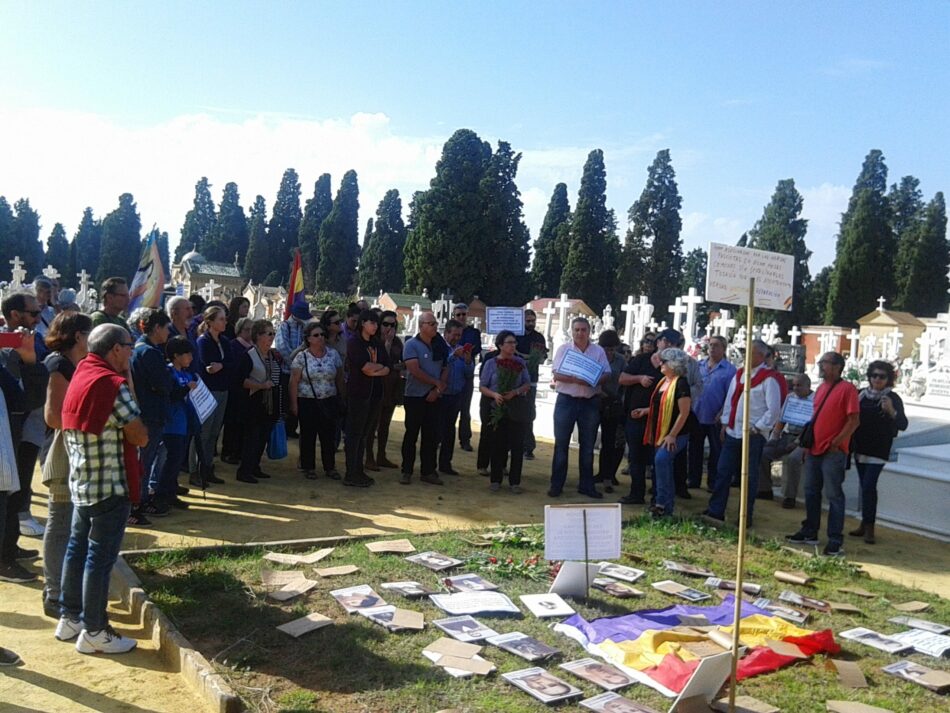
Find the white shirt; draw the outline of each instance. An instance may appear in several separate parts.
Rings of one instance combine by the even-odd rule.
[[[775,378],[768,377],[750,390],[750,426],[760,434],[766,437],[780,417],[782,404],[780,388]],[[721,424],[726,427],[726,431],[729,436],[740,439],[743,437],[742,429],[744,397],[744,393],[740,395],[736,408],[736,416],[733,429],[728,427],[731,415],[733,397],[736,390],[736,379],[733,378],[728,389],[721,417]],[[754,379],[761,369],[766,368],[763,363],[753,369],[752,374]],[[742,384],[747,383],[744,372],[742,378]]]

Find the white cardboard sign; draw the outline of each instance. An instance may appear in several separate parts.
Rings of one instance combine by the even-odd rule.
[[[545,560],[605,560],[618,559],[621,555],[621,532],[622,506],[618,504],[606,505],[545,505]]]
[[[486,334],[496,335],[505,330],[509,330],[518,336],[524,335],[524,308],[518,307],[488,307],[486,311]]]
[[[738,305],[748,305],[749,279],[755,277],[755,308],[790,311],[792,307],[794,268],[794,256],[710,242],[705,297],[707,301]]]

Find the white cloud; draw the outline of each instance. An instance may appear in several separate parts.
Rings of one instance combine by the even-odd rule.
[[[683,214],[681,235],[685,253],[696,246],[708,250],[709,242],[716,242],[734,245],[744,231],[749,227],[746,222],[739,218],[722,216],[714,217],[706,213],[698,211],[694,211]]]
[[[872,74],[891,67],[891,63],[887,61],[865,58],[842,58],[820,69],[821,73],[827,76],[839,79],[849,79],[861,76]]]
[[[834,262],[836,241],[842,212],[846,210],[851,191],[847,186],[824,183],[816,187],[800,188],[803,198],[802,217],[808,219],[807,245],[813,254],[810,260],[810,270],[814,275],[823,267]]]

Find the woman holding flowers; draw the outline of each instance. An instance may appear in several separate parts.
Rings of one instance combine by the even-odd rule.
[[[673,469],[674,458],[687,446],[689,433],[696,418],[691,411],[690,385],[685,377],[689,358],[683,350],[668,347],[660,353],[660,370],[663,376],[653,392],[648,409],[637,409],[630,415],[634,418],[641,418],[646,415],[648,419],[642,443],[654,447],[655,504],[651,508],[651,512],[655,518],[672,515],[675,491]],[[644,414],[636,411],[649,411]]]
[[[517,339],[513,332],[505,329],[496,336],[495,344],[499,351],[498,356],[485,362],[482,366],[480,374],[480,390],[483,400],[490,402],[488,426],[493,432],[493,447],[491,457],[490,490],[500,491],[505,466],[510,454],[509,475],[509,485],[512,493],[519,494],[523,491],[520,486],[522,465],[524,456],[523,445],[525,433],[531,414],[530,404],[526,398],[531,388],[526,362],[516,354]]]

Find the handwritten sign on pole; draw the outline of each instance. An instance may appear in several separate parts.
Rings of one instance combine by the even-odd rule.
[[[755,308],[788,311],[792,309],[794,266],[794,256],[710,242],[705,295],[706,301],[747,306],[749,302],[749,278],[755,277]]]
[[[197,379],[197,387],[189,393],[189,397],[202,425],[214,412],[217,403],[213,395],[201,379]]]
[[[486,311],[486,333],[496,335],[505,330],[509,330],[518,336],[524,335],[524,308],[518,307],[488,307]]]
[[[545,506],[545,560],[607,560],[620,558],[621,552],[621,529],[622,511],[620,503],[613,505],[579,505]]]

